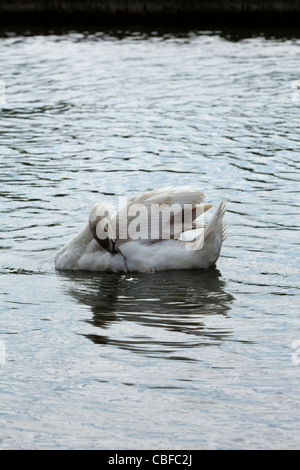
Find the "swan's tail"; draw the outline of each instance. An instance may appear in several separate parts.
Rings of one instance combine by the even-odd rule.
[[[225,202],[221,202],[208,225],[191,241],[186,241],[186,250],[201,250],[207,242],[209,246],[213,246],[213,252],[218,252],[218,256],[223,242],[227,236],[226,231],[226,226],[223,220],[226,205]]]
[[[226,205],[225,201],[222,201],[218,207],[211,220],[207,226],[205,227],[204,234],[204,240],[208,239],[208,238],[217,233],[220,233],[222,238],[222,242],[224,241],[227,236],[227,232],[225,222],[224,224],[223,218],[225,214],[226,209]]]

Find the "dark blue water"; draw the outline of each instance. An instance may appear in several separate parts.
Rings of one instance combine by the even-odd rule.
[[[0,363],[1,398],[0,441],[1,449],[74,449],[192,449],[299,448],[300,431],[299,219],[299,39],[258,35],[232,40],[220,33],[196,32],[183,34],[101,33],[76,32],[59,34],[7,34],[0,37],[1,101],[1,227],[0,242],[1,266]],[[214,205],[226,199],[228,235],[216,268],[205,271],[162,272],[149,274],[56,273],[53,261],[57,250],[84,225],[91,206],[103,198],[113,202],[120,196],[130,195],[164,186],[197,185]]]

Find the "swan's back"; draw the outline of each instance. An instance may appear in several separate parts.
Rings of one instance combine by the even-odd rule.
[[[125,205],[113,215],[111,221],[116,233],[116,238],[120,244],[127,242],[134,237],[128,228],[134,224],[138,212],[138,223],[143,229],[138,240],[143,243],[151,241],[152,243],[160,241],[164,239],[179,239],[183,231],[192,229],[194,220],[201,215],[212,206],[210,204],[202,205],[205,195],[197,189],[186,186],[176,188],[170,187],[161,188],[131,197]],[[124,226],[126,226],[126,230],[124,233]]]

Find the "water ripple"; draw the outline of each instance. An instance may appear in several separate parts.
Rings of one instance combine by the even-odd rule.
[[[1,31],[1,80],[6,86],[6,100],[0,95],[1,157],[1,214],[0,255],[1,294],[0,357],[4,434],[0,434],[1,448],[115,448],[144,448],[146,442],[152,448],[295,448],[299,447],[299,409],[297,348],[299,333],[299,110],[300,96],[295,85],[299,80],[299,32],[295,32],[179,31]],[[214,205],[226,199],[228,235],[216,270],[156,273],[149,275],[107,275],[85,272],[57,274],[52,263],[57,250],[84,225],[91,206],[103,198],[116,204],[118,197],[169,185],[197,184]]]

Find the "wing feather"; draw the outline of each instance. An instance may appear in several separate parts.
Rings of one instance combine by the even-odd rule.
[[[183,186],[179,187],[166,187],[147,192],[130,198],[125,206],[118,211],[111,220],[116,228],[116,237],[119,243],[125,242],[133,237],[129,235],[139,226],[140,230],[139,242],[153,242],[171,238],[179,238],[183,231],[192,229],[194,220],[211,207],[211,205],[200,205],[206,196],[197,189],[189,186]]]

